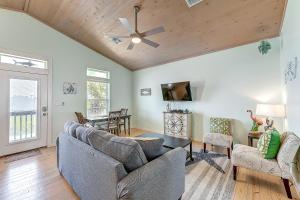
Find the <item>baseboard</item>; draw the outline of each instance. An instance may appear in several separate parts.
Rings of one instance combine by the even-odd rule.
[[[202,144],[203,142],[201,140],[193,139],[191,140],[195,143],[197,143]]]

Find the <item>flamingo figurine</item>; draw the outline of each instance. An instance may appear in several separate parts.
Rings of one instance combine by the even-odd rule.
[[[263,125],[263,120],[258,118],[257,117],[253,115],[253,111],[252,110],[248,110],[246,111],[250,113],[250,118],[252,119],[253,123],[251,130],[252,131],[258,131],[259,126]]]

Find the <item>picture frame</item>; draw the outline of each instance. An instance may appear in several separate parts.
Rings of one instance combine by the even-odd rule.
[[[66,95],[76,95],[78,92],[78,84],[74,82],[64,82],[63,85],[63,94]]]
[[[288,82],[291,82],[297,78],[298,66],[298,57],[295,57],[289,61],[286,68],[284,76],[285,78],[285,84],[288,84]]]
[[[144,88],[140,90],[140,95],[143,96],[151,96],[151,88]]]

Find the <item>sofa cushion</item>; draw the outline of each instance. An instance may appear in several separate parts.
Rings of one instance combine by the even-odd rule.
[[[144,165],[148,162],[146,157],[141,147],[135,140],[128,138],[126,138],[118,137],[108,133],[104,134],[99,134],[98,132],[94,132],[94,133],[88,135],[87,137],[89,142],[92,147],[108,155],[122,163],[127,171],[128,172],[130,172]]]
[[[69,134],[74,137],[76,137],[76,130],[79,126],[83,126],[82,125],[74,121],[69,121],[65,123],[64,128],[64,132]]]
[[[279,132],[275,129],[268,131],[261,136],[257,144],[257,147],[265,159],[271,159],[276,158],[276,156],[279,150],[281,141],[280,140],[280,136]]]
[[[227,135],[219,133],[205,133],[203,137],[203,142],[209,144],[211,144],[224,147],[231,147],[232,141],[232,137],[231,135]]]
[[[145,154],[145,155],[149,162],[150,161],[160,156],[166,152],[164,151],[163,150],[163,145],[164,139],[162,138],[149,138],[139,137],[135,137],[131,139],[133,139],[137,142],[138,142],[142,149]]]
[[[88,135],[93,133],[95,132],[99,132],[99,134],[103,134],[106,132],[102,133],[102,131],[100,131],[92,127],[86,128],[88,127],[79,126],[78,128],[77,126],[76,133],[76,138],[81,141],[87,144],[89,144],[88,138],[87,137]]]

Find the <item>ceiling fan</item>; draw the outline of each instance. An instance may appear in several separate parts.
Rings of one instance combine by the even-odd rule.
[[[155,48],[156,48],[160,45],[159,44],[150,40],[145,38],[145,37],[157,34],[165,31],[164,27],[161,26],[141,33],[138,31],[137,16],[138,12],[140,11],[140,7],[138,6],[134,6],[135,23],[134,30],[132,27],[129,22],[126,18],[119,18],[119,20],[123,26],[124,27],[129,31],[130,35],[126,36],[110,35],[106,35],[112,38],[114,40],[120,41],[121,38],[130,38],[131,40],[129,45],[127,48],[127,50],[129,50],[133,49],[134,45],[139,43],[142,42]]]

